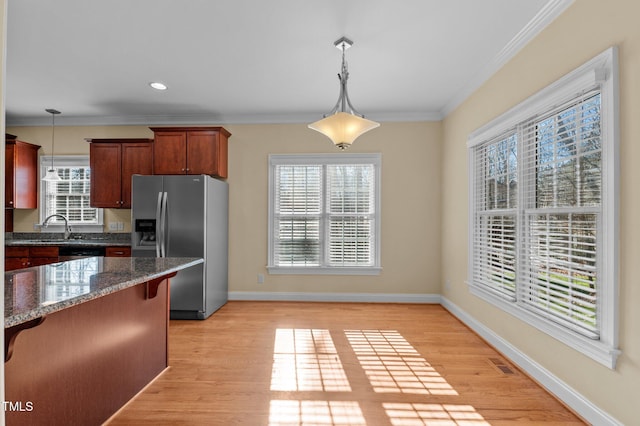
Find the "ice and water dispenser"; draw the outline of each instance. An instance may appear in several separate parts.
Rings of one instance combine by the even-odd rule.
[[[135,239],[134,243],[136,246],[141,248],[146,247],[152,248],[155,247],[156,241],[156,219],[135,219],[135,226],[134,230],[135,234]]]

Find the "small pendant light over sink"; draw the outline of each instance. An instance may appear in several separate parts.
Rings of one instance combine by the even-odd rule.
[[[52,115],[52,126],[51,133],[52,137],[51,148],[51,167],[47,170],[46,174],[43,178],[44,181],[53,182],[60,181],[61,179],[57,172],[57,171],[54,167],[54,141],[55,119],[55,115],[62,113],[58,110],[52,109],[44,110]]]
[[[364,116],[355,110],[350,101],[347,90],[347,82],[349,75],[345,58],[345,51],[354,44],[352,41],[344,37],[342,37],[333,44],[342,51],[342,66],[341,71],[338,75],[340,82],[340,93],[337,103],[331,111],[323,116],[324,118],[308,125],[308,127],[321,133],[328,137],[339,148],[343,150],[347,148],[353,143],[356,138],[370,130],[379,127],[379,123],[364,118]]]

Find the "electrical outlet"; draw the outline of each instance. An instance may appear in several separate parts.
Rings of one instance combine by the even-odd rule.
[[[124,230],[124,223],[122,222],[117,222],[117,230],[122,231]]]
[[[117,231],[118,229],[118,223],[116,222],[109,222],[108,225],[108,229],[111,231]]]
[[[450,290],[451,288],[451,283],[449,279],[446,279],[445,284],[445,288],[446,290]]]
[[[258,284],[263,284],[264,282],[264,278],[265,280],[264,274],[258,274],[257,276],[257,280]]]

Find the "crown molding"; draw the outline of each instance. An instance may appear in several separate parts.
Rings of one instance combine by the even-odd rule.
[[[513,57],[571,5],[576,0],[550,0],[536,15],[495,57],[470,80],[466,83],[460,91],[449,101],[441,111],[441,116],[445,117],[459,106],[474,92],[479,88],[504,65],[510,61]]]
[[[159,125],[210,125],[214,123],[218,125],[243,124],[307,124],[319,119],[322,115],[315,113],[306,113],[304,114],[230,114],[226,115],[218,114],[166,115],[116,115],[95,117],[83,116],[62,115],[56,118],[56,126],[113,126],[142,125],[146,126]],[[367,115],[367,118],[380,122],[412,122],[439,121],[444,117],[438,112],[388,112]],[[50,126],[52,122],[46,117],[39,117],[11,118],[9,115],[6,119],[6,127],[27,127]]]

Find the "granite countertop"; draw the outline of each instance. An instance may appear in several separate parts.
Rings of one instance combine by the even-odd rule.
[[[127,247],[131,245],[130,233],[73,233],[69,239],[64,239],[63,233],[5,233],[5,246],[80,246],[87,247],[120,246]]]
[[[203,262],[201,258],[93,257],[74,260],[12,271],[5,273],[5,329],[9,328],[46,315],[164,276]]]

